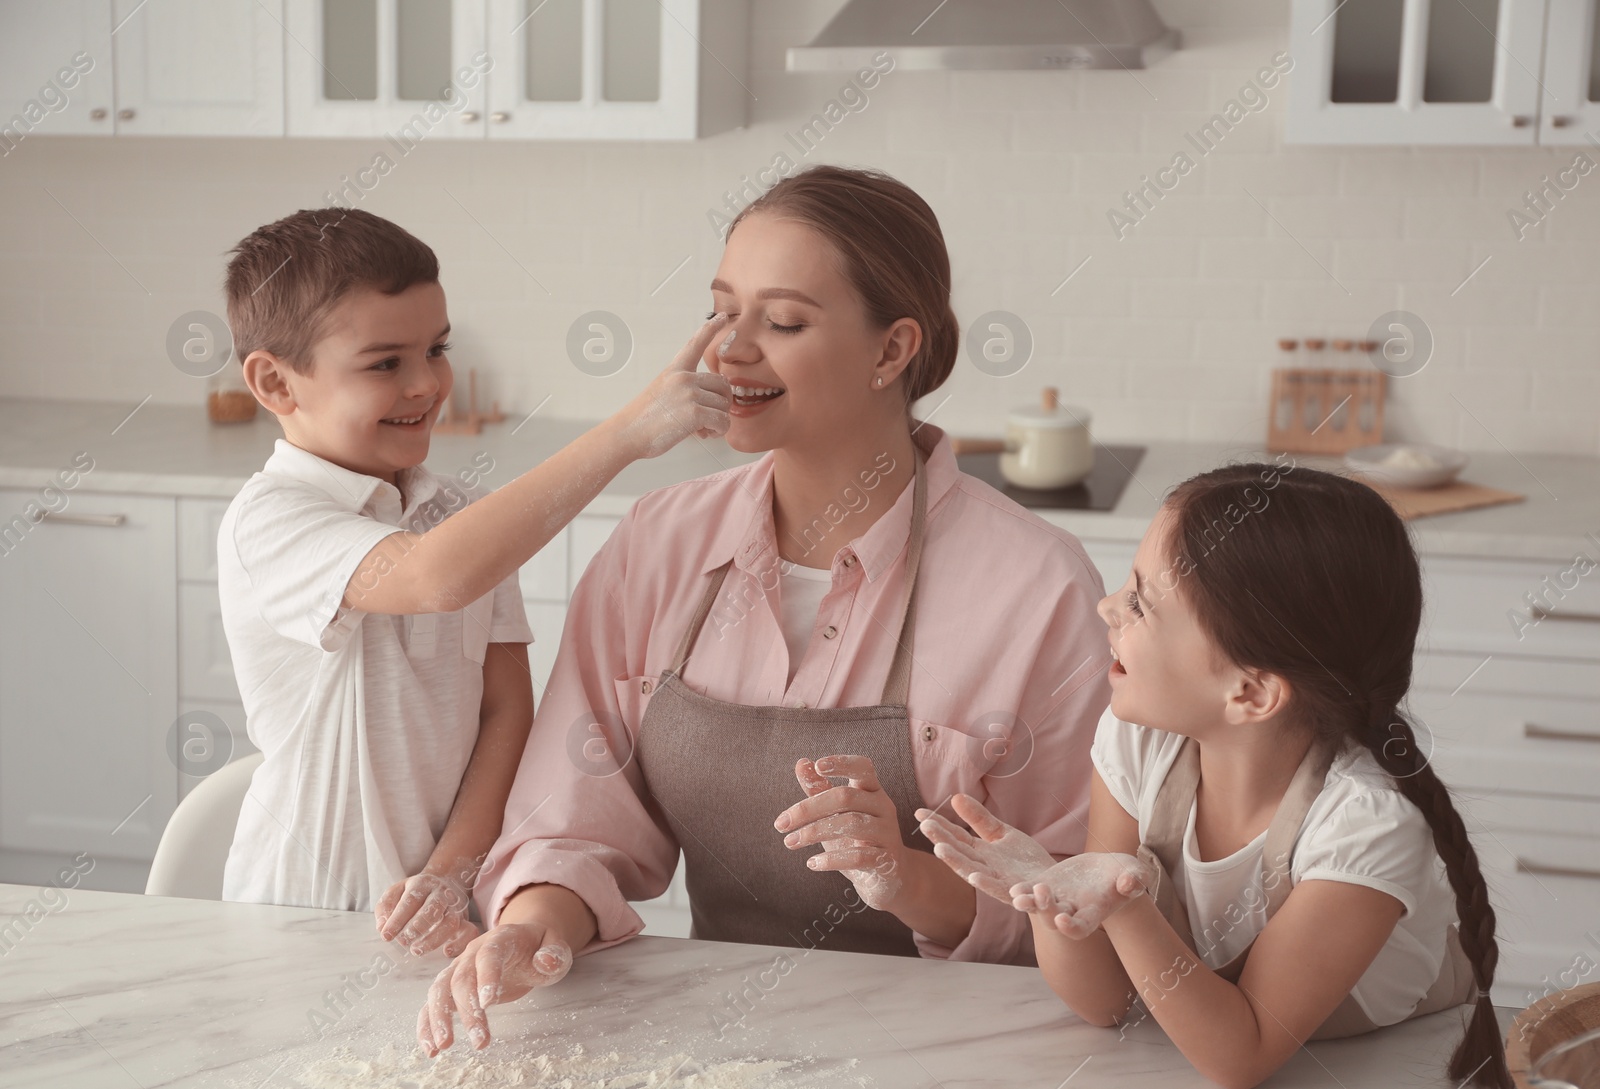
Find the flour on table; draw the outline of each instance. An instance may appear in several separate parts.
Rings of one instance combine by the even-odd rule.
[[[575,1044],[565,1056],[496,1053],[495,1044],[484,1054],[459,1044],[430,1060],[420,1047],[407,1051],[387,1042],[375,1056],[341,1045],[325,1056],[304,1062],[299,1069],[283,1068],[273,1083],[304,1089],[443,1089],[461,1086],[488,1089],[519,1087],[526,1089],[769,1089],[840,1084],[837,1079],[805,1074],[794,1061],[746,1059],[702,1063],[685,1054],[634,1056],[617,1053],[592,1054]]]

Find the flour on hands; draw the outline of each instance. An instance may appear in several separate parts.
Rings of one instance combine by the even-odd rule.
[[[379,933],[387,941],[396,939],[412,954],[421,955],[442,947],[448,956],[455,956],[479,934],[479,928],[468,919],[470,903],[467,889],[461,882],[447,875],[425,871],[390,886],[380,898],[374,912]]]
[[[1156,878],[1154,869],[1133,855],[1117,853],[1086,853],[1067,859],[1012,887],[1012,903],[1018,910],[1050,916],[1056,929],[1069,937],[1082,938],[1094,932],[1112,915],[1138,896],[1155,887]]]
[[[431,1055],[450,1047],[453,1041],[453,1014],[459,1014],[464,1029],[476,1048],[482,1049],[490,1042],[485,1007],[516,1000],[537,987],[548,986],[565,977],[573,963],[573,952],[565,940],[539,922],[501,923],[469,944],[464,952],[436,976],[430,987],[428,1000],[418,1016],[417,1037]]]
[[[932,810],[922,809],[916,812],[922,832],[933,842],[935,855],[977,890],[1009,904],[1013,901],[1010,889],[1020,882],[1031,882],[1057,862],[1053,855],[1029,836],[995,817],[978,801],[965,794],[956,794],[952,799],[952,808],[977,834],[973,834]]]
[[[906,849],[900,836],[896,806],[879,784],[872,761],[865,756],[833,755],[815,761],[803,759],[796,763],[795,776],[808,797],[780,814],[774,826],[788,832],[784,844],[791,850],[820,843],[824,850],[806,860],[813,870],[838,870],[853,883],[864,903],[877,910],[885,910],[902,889],[901,856]],[[827,776],[847,778],[846,786],[834,786]]]

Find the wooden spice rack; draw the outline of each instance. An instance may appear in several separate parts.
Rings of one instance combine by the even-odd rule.
[[[1336,340],[1331,343],[1345,365],[1280,367],[1273,369],[1268,413],[1267,450],[1274,452],[1338,455],[1360,447],[1382,443],[1387,374],[1368,363],[1378,343]],[[1308,356],[1320,356],[1328,342],[1310,337],[1304,341]],[[1286,355],[1299,349],[1299,341],[1283,338],[1277,345]],[[1359,347],[1362,354],[1356,357],[1354,350]]]

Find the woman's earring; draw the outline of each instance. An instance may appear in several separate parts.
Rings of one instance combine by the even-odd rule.
[[[876,380],[876,385],[881,387],[883,383],[883,379],[880,375]]]

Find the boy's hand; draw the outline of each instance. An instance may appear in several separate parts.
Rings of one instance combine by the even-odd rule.
[[[977,832],[975,836],[932,810],[922,809],[915,811],[923,834],[935,844],[934,854],[976,889],[1008,904],[1012,903],[1012,887],[1022,882],[1032,883],[1043,872],[1055,864],[1055,858],[1043,847],[1025,833],[999,820],[976,800],[964,794],[955,794],[951,807]]]
[[[569,944],[556,930],[539,921],[518,923],[501,923],[468,944],[466,951],[437,975],[431,986],[427,1003],[418,1014],[417,1037],[431,1057],[453,1044],[453,1014],[459,1014],[466,1034],[479,1050],[490,1042],[485,1006],[514,1001],[535,988],[559,982],[572,967],[573,955]]]
[[[691,434],[706,436],[726,434],[730,422],[729,411],[732,401],[730,380],[719,374],[696,371],[714,336],[723,328],[728,318],[720,312],[704,324],[667,367],[650,384],[614,417],[627,447],[638,458],[657,457]]]
[[[469,901],[466,889],[459,882],[439,874],[425,871],[391,886],[380,899],[375,910],[377,929],[385,941],[397,939],[413,954],[421,955],[443,946],[447,956],[455,957],[480,931],[468,918]]]

